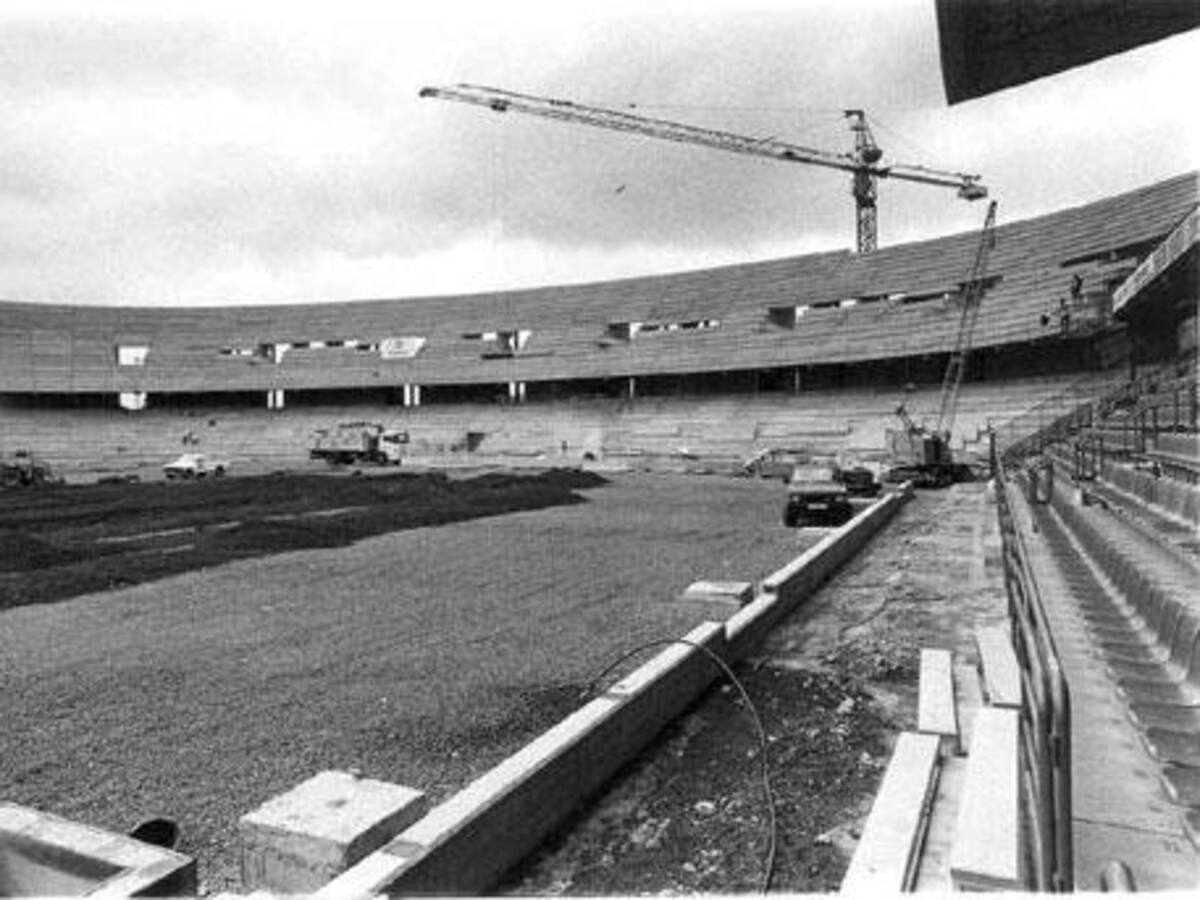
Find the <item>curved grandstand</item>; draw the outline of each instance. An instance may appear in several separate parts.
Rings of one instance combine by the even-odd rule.
[[[81,415],[93,416],[91,444],[136,460],[118,434],[105,439],[106,426],[128,437],[132,421],[106,412],[111,408],[144,409],[149,433],[171,432],[165,446],[148,437],[150,458],[170,450],[180,432],[160,417],[226,412],[227,434],[210,433],[209,446],[240,456],[301,454],[304,433],[356,405],[380,416],[406,417],[430,449],[462,443],[464,422],[442,423],[436,406],[547,399],[751,396],[764,407],[681,408],[687,421],[753,419],[754,427],[720,447],[735,456],[785,438],[830,430],[803,418],[826,418],[831,407],[846,411],[850,421],[838,425],[842,446],[880,446],[879,428],[855,429],[854,412],[878,421],[907,393],[936,385],[957,337],[963,283],[968,277],[980,236],[964,233],[857,255],[841,251],[669,275],[480,295],[282,305],[171,309],[0,302],[0,399],[9,422],[3,450],[34,445],[64,466],[75,460],[65,428],[78,432]],[[1121,327],[1111,319],[1112,292],[1197,203],[1197,175],[1191,172],[1123,195],[996,228],[985,285],[958,435],[970,439],[988,420],[1009,418],[1100,362]],[[491,449],[525,452],[566,445],[603,452],[654,452],[687,443],[688,428],[661,420],[650,430],[629,414],[619,422],[586,418],[528,438],[519,412],[505,418],[476,407],[466,428],[491,437]],[[256,408],[307,407],[312,415],[283,416],[284,430],[266,440]],[[986,382],[1035,375],[1028,389],[998,405]],[[55,411],[71,410],[72,420],[56,426]],[[847,404],[839,393],[866,389]]]
[[[615,792],[589,814],[628,830],[629,805],[608,777],[714,683],[712,658],[757,661],[746,676],[757,699],[785,696],[811,718],[771,726],[781,748],[772,773],[763,735],[764,779],[783,785],[781,861],[763,860],[794,891],[840,883],[850,893],[987,888],[1061,890],[1136,883],[1142,889],[1194,887],[1200,839],[1200,648],[1196,343],[1197,173],[997,230],[956,430],[967,444],[988,433],[993,485],[965,484],[915,498],[909,486],[887,492],[835,531],[781,529],[775,485],[740,479],[616,475],[602,494],[435,530],[400,522],[436,495],[478,516],[488,511],[437,475],[411,479],[252,478],[186,486],[106,484],[31,492],[4,507],[0,655],[11,660],[14,738],[0,769],[7,797],[120,829],[149,809],[180,811],[196,835],[176,861],[194,888],[197,856],[209,887],[252,884],[237,816],[324,766],[364,766],[427,791],[437,807],[327,886],[325,895],[484,892],[509,872],[523,890],[563,871],[556,859],[530,856],[590,796]],[[669,276],[469,297],[173,310],[0,302],[0,451],[31,448],[57,467],[89,473],[135,469],[197,444],[247,464],[304,461],[310,431],[350,417],[386,420],[410,432],[409,455],[484,461],[591,454],[711,461],[769,447],[861,451],[879,447],[901,401],[918,417],[936,407],[940,379],[956,343],[978,235],[969,233],[857,255],[831,253]],[[746,800],[737,785],[713,785],[712,772],[746,773],[747,748],[724,732],[706,744],[702,786],[662,819],[683,822],[708,803],[714,822]],[[62,838],[63,822],[0,802],[0,892],[25,886],[26,821]],[[827,798],[843,821],[864,822],[857,791],[876,795],[847,862],[829,847],[835,821],[786,818]],[[614,658],[672,644],[586,704],[577,690]],[[609,888],[613,863],[591,859],[592,839],[569,845],[581,893]],[[491,497],[521,481],[504,476],[464,488]],[[748,829],[740,817],[718,843],[737,843]],[[71,750],[47,764],[45,746]]]

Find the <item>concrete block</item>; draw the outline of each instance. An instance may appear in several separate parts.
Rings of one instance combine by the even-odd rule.
[[[1023,692],[1020,666],[1011,642],[1008,626],[976,628],[975,636],[985,692],[989,703],[994,706],[1021,708]]]
[[[427,806],[424,794],[411,788],[363,778],[345,772],[323,771],[284,794],[270,800],[238,821],[242,847],[242,878],[244,888],[283,892],[312,892],[396,836],[425,813]]]
[[[753,586],[750,582],[736,581],[698,581],[691,584],[677,600],[676,604],[693,611],[701,618],[708,621],[724,621],[736,613],[750,601],[753,596]]]
[[[906,732],[901,733],[840,889],[843,894],[866,897],[895,895],[912,890],[919,868],[922,847],[929,822],[931,802],[936,789],[940,767],[939,740],[937,736]]]
[[[194,859],[123,835],[14,804],[0,802],[0,896],[88,895],[94,897],[124,897],[144,895],[177,896],[193,895],[196,890],[196,867]]]
[[[951,858],[951,876],[955,890],[983,890],[1020,891],[1026,888],[1021,845],[1019,751],[1019,711],[1011,708],[985,707],[977,715],[969,753],[965,786],[960,803]]]
[[[702,580],[693,583],[686,589],[683,596],[687,599],[713,599],[728,600],[734,602],[739,606],[743,605],[749,601],[753,594],[753,587],[750,582],[740,581],[712,581]]]
[[[954,689],[952,655],[948,649],[922,648],[920,652],[920,665],[918,711],[918,732],[938,736],[944,755],[957,755],[960,751],[959,728]]]

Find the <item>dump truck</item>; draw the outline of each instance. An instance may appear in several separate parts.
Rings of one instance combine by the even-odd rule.
[[[332,465],[350,465],[360,463],[383,465],[400,465],[403,455],[403,448],[410,441],[407,432],[387,429],[379,423],[363,422],[342,423],[331,429],[321,429],[316,432],[309,453],[311,459],[324,461]]]

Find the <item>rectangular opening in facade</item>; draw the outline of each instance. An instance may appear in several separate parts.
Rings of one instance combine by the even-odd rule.
[[[117,345],[115,349],[116,362],[118,366],[144,366],[148,355],[149,347],[142,345]]]

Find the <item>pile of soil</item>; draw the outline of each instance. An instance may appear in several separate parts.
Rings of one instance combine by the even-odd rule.
[[[530,475],[490,474],[455,481],[440,473],[398,474],[369,477],[285,474],[198,482],[56,486],[40,490],[8,493],[0,515],[0,609],[56,601],[107,589],[141,583],[237,559],[303,549],[344,546],[364,538],[389,532],[585,501],[577,491],[602,486],[606,480],[592,472],[556,469]]]

